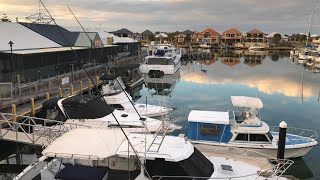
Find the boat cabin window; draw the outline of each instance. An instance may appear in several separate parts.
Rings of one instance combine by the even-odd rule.
[[[238,134],[235,140],[240,141],[248,141],[249,139],[249,135],[247,134]]]
[[[120,104],[110,104],[108,105],[116,109],[120,110],[124,110],[124,107]]]
[[[250,134],[250,141],[254,141],[265,142],[269,142],[269,141],[266,136],[265,134]]]
[[[272,141],[273,139],[273,137],[271,133],[269,132],[265,135],[268,136],[269,140]]]
[[[202,124],[200,128],[200,134],[203,136],[219,136],[220,134],[220,127],[216,125],[206,125]]]

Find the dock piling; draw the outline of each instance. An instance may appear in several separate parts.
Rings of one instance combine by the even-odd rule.
[[[83,92],[83,83],[84,82],[80,81],[80,93],[82,96]]]
[[[34,98],[32,98],[30,99],[31,105],[31,116],[33,116],[34,118],[35,114],[35,102]]]
[[[12,104],[12,110],[13,118],[13,122],[16,122],[17,120],[17,114],[16,116],[17,112],[17,109],[15,104]]]
[[[46,100],[50,100],[50,93],[48,91],[46,94]]]
[[[62,87],[60,87],[59,90],[59,97],[62,97],[63,95]]]
[[[72,96],[74,93],[74,88],[73,84],[70,83],[70,95]]]
[[[286,137],[287,125],[285,121],[282,121],[279,125],[279,134],[278,145],[277,158],[280,159],[284,159],[285,149]]]

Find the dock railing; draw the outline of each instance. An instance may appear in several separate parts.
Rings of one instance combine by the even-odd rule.
[[[59,137],[63,134],[73,129],[81,127],[89,128],[91,127],[72,123],[67,123],[60,121],[53,120],[33,117],[27,116],[22,116],[14,114],[8,113],[0,113],[0,139],[22,143],[35,145],[46,146],[54,140]],[[13,119],[18,117],[22,120],[20,122],[12,121]]]

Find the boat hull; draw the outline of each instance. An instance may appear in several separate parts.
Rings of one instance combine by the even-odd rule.
[[[146,74],[150,73],[150,71],[159,71],[164,73],[162,74],[173,74],[180,68],[181,64],[180,60],[176,65],[154,65],[142,64],[139,69],[140,69],[140,72]]]
[[[266,157],[266,155],[275,158],[277,158],[277,148],[275,147],[262,147],[262,145],[258,146],[253,146],[251,147],[247,145],[243,146],[243,145],[230,144],[222,143],[212,143],[196,141],[192,141],[192,142],[201,152],[206,153],[211,153],[218,150],[219,151],[226,153],[240,154],[239,155],[246,153],[245,154],[249,156],[262,157]],[[308,146],[301,148],[286,148],[285,153],[285,157],[283,158],[298,158],[303,156],[309,152],[313,147],[313,144],[312,146]]]

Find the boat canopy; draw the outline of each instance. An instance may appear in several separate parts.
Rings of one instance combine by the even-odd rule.
[[[189,113],[188,120],[190,122],[196,122],[205,123],[222,124],[229,124],[229,114],[228,112],[212,111],[201,111],[193,110]]]
[[[109,157],[116,155],[116,151],[124,140],[124,136],[120,129],[116,129],[114,128],[110,129],[94,128],[77,128],[79,129],[74,129],[64,134],[60,137],[55,140],[45,149],[42,152],[43,155],[48,157],[69,158],[77,159],[94,160],[102,160]]]
[[[263,105],[262,101],[258,98],[249,97],[243,96],[231,96],[231,100],[233,105],[237,107],[238,107],[255,108],[260,109],[264,106]]]

